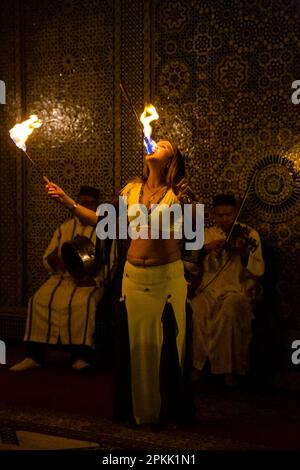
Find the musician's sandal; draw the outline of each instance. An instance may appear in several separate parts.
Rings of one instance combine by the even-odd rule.
[[[41,364],[37,363],[36,361],[29,357],[26,357],[25,359],[11,367],[9,370],[14,371],[24,371],[41,367]]]
[[[77,359],[72,365],[72,367],[74,370],[81,371],[86,371],[91,369],[91,365],[85,361],[81,359]]]

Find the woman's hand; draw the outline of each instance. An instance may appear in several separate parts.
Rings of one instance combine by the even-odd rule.
[[[63,191],[64,190],[54,183],[49,181],[49,179],[45,176],[44,175],[45,188],[46,186],[47,193],[52,199],[58,202],[68,208],[72,208],[75,203],[76,202]]]
[[[80,204],[76,204],[76,202],[69,196],[59,186],[52,182],[50,182],[48,178],[44,175],[44,180],[46,189],[49,196],[54,200],[58,202],[67,208],[72,210],[72,214],[80,219],[84,225],[89,225],[96,226],[98,219],[95,211],[91,210]]]
[[[178,192],[177,196],[181,204],[191,204],[195,199],[195,198],[191,189],[188,184],[187,179],[186,181],[184,177],[177,186],[178,190]]]

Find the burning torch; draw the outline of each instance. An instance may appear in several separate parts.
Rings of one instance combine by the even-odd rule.
[[[154,152],[157,146],[154,140],[151,139],[151,137],[152,129],[150,124],[153,120],[157,120],[159,117],[157,112],[154,106],[150,104],[151,105],[146,105],[143,113],[141,114],[140,119],[143,125],[144,139],[144,141],[147,153],[150,154]]]
[[[16,124],[9,132],[12,139],[18,148],[22,149],[30,161],[34,164],[34,162],[31,158],[27,152],[26,140],[32,133],[35,128],[39,128],[42,124],[42,121],[35,115],[30,115],[29,119],[26,120],[21,123]],[[43,176],[44,180],[48,185],[50,182],[46,176]]]
[[[158,114],[154,106],[150,104],[151,105],[146,105],[144,111],[139,118],[130,98],[127,91],[124,86],[124,84],[120,83],[120,87],[124,97],[127,102],[131,108],[136,118],[136,120],[144,135],[144,142],[146,149],[147,154],[151,154],[155,151],[156,145],[155,141],[151,137],[152,129],[149,123],[159,118]]]
[[[32,160],[27,152],[26,141],[27,139],[32,133],[35,128],[39,128],[42,124],[42,121],[35,115],[31,115],[29,118],[21,123],[16,124],[9,132],[12,139],[18,148],[22,149],[30,161],[34,164],[33,160]]]

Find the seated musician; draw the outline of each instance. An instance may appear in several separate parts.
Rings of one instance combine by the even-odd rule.
[[[57,228],[48,247],[44,253],[43,262],[49,274],[48,279],[29,300],[25,334],[26,358],[9,369],[17,372],[39,367],[44,364],[46,345],[60,343],[64,345],[70,345],[73,369],[82,370],[90,367],[95,325],[96,308],[104,293],[107,273],[107,266],[102,265],[94,277],[86,277],[80,280],[74,279],[66,270],[62,259],[61,250],[63,244],[70,241],[77,235],[86,236],[96,245],[96,236],[95,227],[83,223],[76,217],[72,217]],[[77,199],[78,204],[95,211],[99,202],[99,190],[89,186],[81,186]],[[111,267],[115,260],[113,249],[110,256]]]
[[[249,363],[249,349],[252,332],[253,306],[261,293],[257,279],[264,274],[264,264],[259,233],[250,227],[242,224],[233,227],[241,230],[234,230],[225,247],[225,242],[231,230],[236,216],[237,206],[235,197],[231,194],[219,194],[213,198],[213,213],[215,225],[205,230],[204,245],[201,255],[203,260],[203,275],[201,284],[191,302],[193,313],[193,365],[196,370],[201,371],[208,358],[212,374],[225,374],[227,385],[234,385],[240,377],[246,374]]]

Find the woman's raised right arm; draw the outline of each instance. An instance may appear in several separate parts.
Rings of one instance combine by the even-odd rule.
[[[95,212],[91,210],[86,208],[78,203],[64,192],[63,189],[58,186],[54,183],[49,181],[46,177],[44,177],[45,185],[48,195],[54,200],[61,204],[65,207],[72,211],[73,215],[75,215],[80,219],[82,223],[89,225],[96,226],[97,222],[97,216]]]

